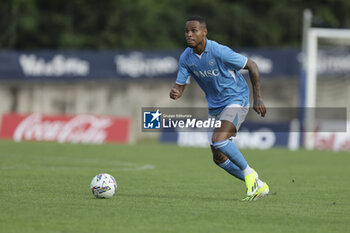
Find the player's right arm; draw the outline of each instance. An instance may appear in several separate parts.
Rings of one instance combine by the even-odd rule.
[[[181,97],[187,83],[189,83],[190,74],[188,68],[186,64],[186,49],[185,52],[180,56],[179,63],[179,70],[178,70],[176,82],[172,88],[169,95],[171,99],[173,99],[175,100]]]
[[[186,86],[187,85],[182,85],[175,83],[173,87],[170,92],[170,98],[175,100],[181,97],[184,90]]]

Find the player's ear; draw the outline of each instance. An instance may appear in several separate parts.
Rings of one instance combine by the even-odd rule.
[[[204,36],[206,37],[208,32],[207,28],[204,28],[203,33],[204,31]]]

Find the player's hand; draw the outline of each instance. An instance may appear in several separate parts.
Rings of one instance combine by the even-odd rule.
[[[262,99],[260,98],[258,98],[254,100],[254,110],[263,117],[264,117],[267,111]]]
[[[181,93],[180,90],[176,89],[178,88],[173,87],[170,92],[169,97],[170,95],[170,98],[175,100],[181,97]]]

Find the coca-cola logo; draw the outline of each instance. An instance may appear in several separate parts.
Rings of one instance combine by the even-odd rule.
[[[16,141],[28,140],[49,141],[56,141],[62,143],[66,142],[79,143],[92,143],[99,144],[104,142],[107,136],[107,131],[105,130],[113,124],[111,119],[107,117],[99,117],[91,115],[80,115],[64,120],[53,120],[43,119],[42,115],[38,114],[32,114],[27,117],[16,127],[13,138]]]

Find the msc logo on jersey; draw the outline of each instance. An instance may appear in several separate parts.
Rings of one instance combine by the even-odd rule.
[[[212,70],[196,71],[194,71],[194,74],[198,77],[205,78],[209,78],[217,76],[219,76],[219,70],[217,69],[212,69]]]
[[[156,112],[146,111],[143,112],[143,128],[146,129],[157,129],[161,128],[161,112],[159,112],[159,108]]]

